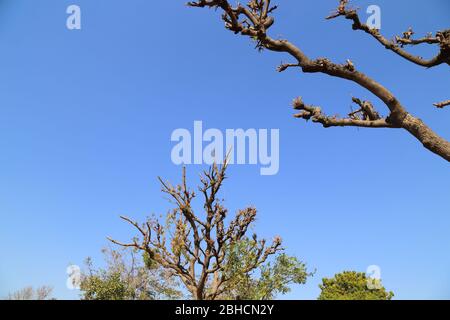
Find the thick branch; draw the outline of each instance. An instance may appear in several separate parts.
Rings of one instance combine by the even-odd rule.
[[[268,36],[267,31],[274,22],[273,18],[264,15],[259,8],[252,5],[255,1],[261,4],[268,0],[250,1],[247,8],[239,4],[234,8],[225,0],[202,0],[195,2],[190,2],[189,6],[202,7],[223,8],[224,14],[222,18],[225,22],[226,28],[236,33],[256,39],[258,49],[266,49],[277,52],[284,52],[289,54],[299,63],[279,66],[279,71],[283,71],[290,67],[298,65],[304,73],[322,73],[351,81],[366,89],[383,101],[390,111],[389,116],[385,119],[364,120],[351,118],[345,119],[329,118],[316,109],[310,110],[304,110],[297,116],[301,118],[311,118],[327,127],[334,126],[355,126],[380,128],[404,128],[420,141],[429,150],[450,162],[450,143],[435,133],[420,120],[413,117],[407,111],[390,91],[379,83],[356,69],[353,63],[349,60],[344,64],[336,64],[325,58],[312,60],[298,47],[286,40],[276,40]],[[375,30],[370,29],[367,25],[361,23],[355,10],[346,10],[347,0],[341,0],[337,13],[328,18],[332,18],[343,15],[347,18],[354,21],[354,29],[363,30],[372,35],[388,48],[412,61],[425,66],[433,66],[444,62],[448,64],[450,32],[443,32],[444,37],[441,43],[441,53],[434,59],[427,61],[410,55],[402,50],[394,43],[388,41]],[[245,19],[241,19],[242,14]]]
[[[356,112],[351,113],[349,118],[340,118],[336,116],[326,116],[322,111],[320,107],[308,105],[304,104],[301,98],[294,99],[293,105],[296,110],[302,111],[294,115],[294,117],[303,119],[308,120],[312,120],[313,122],[322,124],[324,128],[335,127],[343,127],[350,126],[355,127],[378,128],[400,128],[388,122],[385,118],[367,119],[363,119],[356,117],[356,113],[365,112],[361,109]]]

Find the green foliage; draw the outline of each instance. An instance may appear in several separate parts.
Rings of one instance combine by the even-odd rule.
[[[150,252],[145,251],[143,254],[143,261],[146,268],[150,270],[154,270],[158,268],[158,264],[154,259],[154,253],[152,252],[148,253]]]
[[[306,265],[300,261],[295,257],[288,256],[287,254],[278,252],[271,257],[270,261],[265,261],[249,272],[247,272],[248,268],[255,260],[257,253],[254,249],[255,240],[245,238],[231,248],[228,253],[226,266],[223,271],[226,277],[233,279],[229,283],[221,298],[226,299],[259,300],[270,300],[275,298],[279,294],[285,294],[291,291],[291,284],[302,284],[306,283],[307,278],[313,274],[307,272]]]
[[[129,300],[133,295],[127,283],[121,278],[121,274],[118,272],[109,272],[105,270],[100,270],[97,274],[86,277],[82,282],[80,288],[83,292],[83,300]]]
[[[381,281],[367,278],[365,273],[350,271],[344,271],[344,272],[336,274],[332,279],[324,278],[319,286],[321,290],[321,295],[317,298],[320,300],[391,300],[394,295],[392,291],[387,292],[385,288],[381,285]],[[375,287],[377,289],[369,289]]]
[[[80,288],[83,300],[142,300],[165,299],[174,299],[178,298],[182,295],[177,289],[178,285],[169,274],[157,266],[152,260],[150,256],[143,256],[141,261],[134,250],[126,249],[119,251],[105,249],[104,252],[106,259],[106,268],[94,269],[90,257],[86,262],[88,271],[83,273]]]

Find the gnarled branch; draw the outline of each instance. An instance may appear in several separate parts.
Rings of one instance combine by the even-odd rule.
[[[389,114],[386,119],[360,120],[351,118],[339,119],[325,116],[319,109],[304,105],[302,112],[296,116],[305,119],[312,119],[326,127],[337,126],[356,126],[376,128],[403,128],[409,132],[422,143],[424,147],[450,162],[450,143],[438,135],[420,120],[412,116],[389,90],[373,79],[358,70],[350,59],[344,64],[334,63],[326,58],[310,59],[301,49],[285,39],[273,39],[267,33],[274,22],[274,18],[269,15],[273,10],[264,10],[270,6],[270,0],[250,0],[246,7],[238,3],[234,7],[226,0],[198,0],[187,4],[194,7],[222,8],[224,12],[222,16],[226,28],[237,34],[250,37],[257,41],[257,49],[262,50],[268,50],[287,53],[295,59],[297,63],[281,65],[278,70],[283,71],[292,66],[298,66],[304,73],[321,73],[351,81],[364,88],[382,100],[389,110]],[[337,13],[328,18],[332,18],[343,15],[347,18],[354,21],[354,29],[361,29],[372,35],[388,48],[410,60],[426,66],[433,66],[444,62],[448,64],[448,42],[450,38],[450,32],[443,32],[445,36],[441,43],[441,51],[439,55],[430,61],[426,61],[420,58],[414,57],[405,52],[397,45],[381,36],[377,30],[372,30],[366,25],[361,23],[355,10],[347,10],[346,6],[348,1],[341,0]]]
[[[348,0],[340,0],[339,6],[336,12],[325,19],[333,19],[342,16],[349,20],[353,21],[352,30],[360,30],[365,32],[373,37],[387,49],[392,51],[409,61],[421,66],[430,68],[445,63],[450,65],[450,29],[438,32],[433,36],[430,34],[423,38],[415,40],[410,37],[415,33],[410,27],[408,31],[404,32],[402,37],[396,36],[395,41],[391,41],[381,35],[379,30],[370,27],[366,24],[362,23],[357,13],[357,9],[351,9],[347,8],[348,4]],[[402,49],[406,45],[412,45],[423,44],[421,43],[435,44],[439,44],[440,48],[440,52],[434,57],[428,60],[424,59],[421,57],[413,55]]]
[[[369,105],[371,106],[370,102],[362,102],[358,99],[352,98],[360,102],[361,109],[350,113],[348,118],[340,118],[337,116],[326,116],[322,111],[320,107],[305,104],[300,97],[294,100],[293,105],[295,110],[300,110],[300,112],[294,115],[294,117],[313,121],[313,122],[322,124],[324,128],[335,127],[344,127],[349,126],[371,128],[399,128],[393,124],[388,122],[386,118],[381,118]]]

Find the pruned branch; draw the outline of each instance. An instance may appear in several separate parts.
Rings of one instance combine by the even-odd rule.
[[[271,10],[263,9],[271,6],[269,0],[250,0],[246,6],[238,3],[233,7],[228,0],[201,0],[187,3],[193,7],[200,7],[219,8],[223,10],[222,19],[225,23],[225,27],[237,34],[249,37],[257,41],[257,49],[262,50],[267,50],[286,53],[296,60],[296,63],[284,64],[278,67],[278,71],[284,71],[291,67],[297,67],[305,73],[322,73],[334,77],[350,81],[364,88],[384,102],[389,111],[389,115],[385,119],[372,117],[365,111],[368,118],[360,119],[355,119],[353,115],[343,119],[324,115],[318,107],[307,106],[303,104],[297,117],[320,123],[325,127],[344,126],[352,126],[376,128],[402,128],[406,130],[422,143],[424,147],[450,162],[450,143],[432,130],[421,120],[411,115],[394,95],[384,86],[357,69],[352,61],[348,60],[343,64],[335,63],[326,58],[311,59],[297,46],[285,39],[275,39],[268,36],[268,31],[274,22],[274,18],[270,15]],[[407,59],[420,65],[431,67],[443,63],[449,63],[449,52],[450,30],[439,33],[439,42],[441,49],[439,55],[429,61],[413,56],[401,49],[399,45],[383,37],[378,30],[370,29],[367,25],[362,23],[354,9],[347,9],[348,0],[341,0],[337,12],[328,17],[329,19],[344,16],[348,19],[353,20],[353,29],[365,31],[374,37],[386,47]]]
[[[398,36],[395,37],[395,41],[402,47],[409,45],[417,45],[426,43],[429,44],[439,44],[441,41],[439,34],[441,33],[439,33],[435,36],[434,36],[430,33],[426,36],[422,38],[418,39],[413,39],[411,38],[415,33],[412,28],[411,26],[406,32],[404,32],[402,37]]]
[[[377,113],[371,107],[369,110],[369,102],[362,103],[358,98],[362,109],[350,113],[348,118],[340,118],[337,116],[326,116],[322,111],[320,107],[304,104],[301,98],[296,98],[293,103],[294,109],[301,111],[293,116],[294,117],[313,121],[313,122],[322,124],[324,128],[335,127],[344,127],[348,126],[353,127],[378,128],[398,128],[393,124],[388,122],[387,119],[379,117]]]
[[[287,64],[281,64],[277,67],[277,71],[279,72],[283,72],[287,70],[289,68],[300,67],[300,65],[295,63],[289,63]]]
[[[450,65],[450,29],[438,32],[433,37],[430,33],[425,38],[415,39],[411,38],[414,32],[410,27],[408,31],[404,32],[402,37],[396,36],[394,41],[389,40],[382,35],[381,35],[379,30],[370,27],[366,24],[362,23],[359,17],[356,9],[348,8],[348,0],[340,0],[340,2],[336,12],[326,18],[327,20],[343,16],[347,19],[353,21],[352,30],[361,30],[373,37],[387,49],[392,51],[409,61],[421,66],[430,68],[444,63]],[[440,48],[440,52],[434,57],[428,60],[418,56],[409,53],[403,49],[404,46],[409,45],[413,45],[424,44],[422,43],[433,44],[438,44]]]
[[[436,103],[433,105],[436,106],[438,108],[443,108],[450,105],[450,100],[447,100],[442,102]]]

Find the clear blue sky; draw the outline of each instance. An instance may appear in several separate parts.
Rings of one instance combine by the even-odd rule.
[[[279,74],[274,71],[284,56],[273,53],[257,53],[250,41],[226,31],[215,12],[184,7],[184,1],[112,0],[1,0],[0,8],[0,297],[27,285],[54,285],[57,298],[76,298],[78,294],[65,288],[66,268],[70,263],[81,264],[87,255],[101,262],[100,249],[107,244],[106,235],[128,240],[135,233],[117,218],[124,214],[140,219],[151,213],[165,213],[168,208],[156,179],[159,175],[178,182],[181,170],[170,161],[171,132],[177,128],[192,128],[194,120],[202,120],[206,128],[280,128],[280,173],[274,176],[260,176],[256,166],[233,166],[223,194],[231,210],[254,204],[259,210],[256,231],[265,236],[281,235],[289,252],[305,260],[317,273],[307,285],[295,288],[286,298],[313,299],[319,294],[318,284],[321,278],[348,269],[363,271],[370,265],[380,265],[385,286],[395,292],[397,298],[450,298],[450,172],[448,163],[427,151],[405,131],[344,128],[327,129],[293,118],[290,101],[301,94],[307,102],[323,106],[330,113],[346,114],[352,95],[372,100],[385,115],[387,110],[374,97],[351,83],[321,75],[306,75],[291,71]],[[349,57],[356,66],[391,89],[405,106],[443,136],[450,139],[450,110],[436,110],[431,103],[450,98],[450,82],[448,65],[427,70],[411,64],[384,49],[365,34],[352,31],[349,22],[342,19],[324,21],[338,1],[278,1],[277,21],[271,34],[288,38],[299,45],[312,57],[327,56],[340,63]],[[449,27],[450,3],[446,0],[435,0],[419,5],[406,0],[398,1],[354,1],[361,9],[375,3],[382,8],[382,32],[390,37],[413,26],[419,35]],[[76,3],[82,8],[82,31],[66,30],[66,7]],[[188,166],[189,175],[193,184],[202,166]],[[414,48],[415,53],[431,56],[437,48]]]

